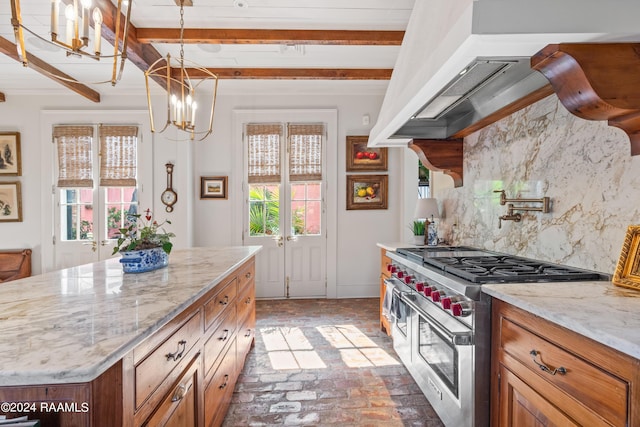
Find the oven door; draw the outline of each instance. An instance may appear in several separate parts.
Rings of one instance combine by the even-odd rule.
[[[413,321],[414,333],[413,337],[411,370],[416,381],[436,412],[447,426],[473,426],[473,354],[474,350],[472,330],[454,319],[432,307],[414,304],[409,301],[414,315]]]
[[[394,349],[404,364],[410,363],[412,355],[411,346],[411,325],[410,321],[411,317],[411,310],[404,299],[408,293],[406,285],[395,279],[385,279],[386,287],[391,289],[391,299],[389,311],[391,326],[391,333]]]

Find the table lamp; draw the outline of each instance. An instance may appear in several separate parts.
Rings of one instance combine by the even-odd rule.
[[[429,245],[434,246],[438,244],[437,227],[436,229],[435,219],[439,217],[439,213],[437,201],[435,198],[422,198],[417,200],[417,202],[414,214],[414,218],[419,219],[425,219],[426,224],[425,231],[425,239],[424,241],[425,245]]]

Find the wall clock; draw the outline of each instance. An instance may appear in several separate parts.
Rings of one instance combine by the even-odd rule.
[[[168,212],[173,212],[173,206],[177,201],[177,193],[173,190],[172,185],[172,177],[174,164],[170,163],[166,163],[167,181],[167,187],[161,195],[161,200],[166,206],[165,210]]]

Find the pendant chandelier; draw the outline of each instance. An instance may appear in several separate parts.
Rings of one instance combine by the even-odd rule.
[[[114,51],[112,55],[102,53],[101,48],[103,16],[99,7],[91,8],[91,0],[72,0],[63,8],[65,20],[64,30],[65,38],[61,37],[59,20],[61,12],[60,0],[51,0],[50,23],[50,38],[42,36],[25,26],[22,22],[20,0],[11,0],[12,21],[19,59],[25,67],[29,66],[24,39],[24,32],[27,32],[40,40],[63,49],[67,56],[82,57],[88,57],[97,60],[108,58],[113,59],[111,79],[86,83],[95,84],[110,83],[114,86],[120,80],[126,59],[127,42],[131,11],[131,0],[118,0],[116,16]],[[40,70],[49,74],[56,79],[72,82],[78,82],[78,80],[59,75],[47,70]],[[93,22],[93,43],[90,43],[90,30],[91,18]],[[119,39],[122,31],[122,52],[120,52]],[[118,58],[120,58],[120,65],[118,68]]]
[[[218,77],[207,69],[190,61],[184,59],[184,0],[180,0],[180,56],[176,64],[172,64],[172,56],[168,53],[166,58],[160,58],[145,71],[145,77],[148,105],[152,132],[156,132],[151,99],[150,84],[150,79],[166,81],[167,104],[166,111],[166,121],[163,128],[157,132],[161,133],[172,127],[177,129],[187,134],[189,139],[193,140],[198,134],[198,140],[202,140],[212,133],[214,112],[218,82]],[[196,127],[196,114],[201,108],[196,101],[196,95],[202,93],[206,96],[211,93],[210,103],[207,107],[208,117],[208,127],[202,126]],[[198,71],[197,83],[190,78],[188,69]]]

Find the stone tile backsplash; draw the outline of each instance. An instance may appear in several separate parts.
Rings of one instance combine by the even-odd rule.
[[[464,147],[464,184],[462,188],[436,190],[435,196],[442,204],[443,217],[438,232],[454,244],[470,245],[613,274],[628,225],[640,224],[640,156],[631,157],[628,137],[623,131],[607,125],[606,121],[587,121],[570,114],[553,95],[465,138]],[[551,198],[551,212],[546,214],[535,212],[522,212],[522,222],[503,221],[502,228],[498,229],[498,216],[506,214],[507,206],[499,205],[499,194],[493,191],[505,189],[508,198]]]

